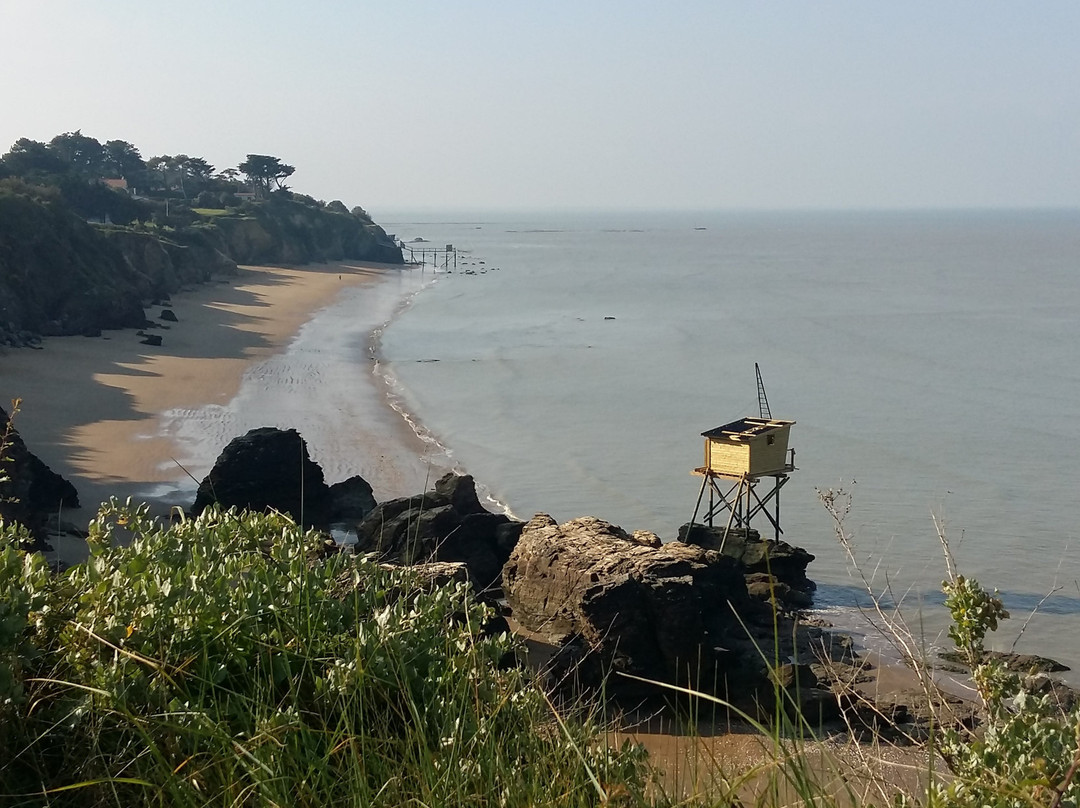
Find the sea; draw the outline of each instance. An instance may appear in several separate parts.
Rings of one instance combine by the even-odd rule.
[[[562,520],[592,514],[629,530],[647,529],[670,541],[696,510],[705,430],[760,412],[754,364],[759,365],[772,417],[794,421],[790,439],[796,466],[781,494],[783,539],[811,551],[818,612],[881,651],[889,648],[875,626],[871,595],[907,623],[929,652],[947,643],[941,583],[947,572],[943,538],[959,572],[998,590],[1011,615],[992,640],[1000,650],[1045,654],[1080,670],[1080,210],[927,211],[450,213],[401,211],[376,217],[418,260],[421,250],[439,249],[438,266],[425,265],[410,301],[376,335],[371,349],[392,404],[434,449],[440,463],[474,475],[491,506],[525,519],[540,511]],[[840,525],[822,503],[823,496],[840,504]],[[371,356],[357,356],[358,372],[369,372]]]

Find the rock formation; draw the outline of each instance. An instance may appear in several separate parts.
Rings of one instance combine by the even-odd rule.
[[[219,275],[236,275],[238,262],[298,264],[339,260],[364,260],[403,264],[401,252],[390,237],[366,215],[326,209],[312,199],[276,193],[269,200],[232,209],[228,214],[207,220],[183,206],[169,214],[169,230],[127,226],[98,227],[86,222],[86,216],[44,191],[42,199],[0,189],[0,345],[33,346],[41,335],[99,335],[102,329],[141,328],[147,323],[143,304],[192,284],[206,282]],[[110,193],[108,198],[135,207],[124,223],[163,214],[152,202]]]
[[[18,523],[29,529],[35,540],[34,549],[48,549],[45,540],[47,519],[60,510],[80,507],[77,491],[69,481],[54,472],[26,447],[21,437],[11,424],[8,413],[0,407],[0,521]]]
[[[377,504],[370,484],[360,476],[356,475],[344,481],[331,485],[329,491],[331,502],[331,522],[354,523],[360,521],[376,508]]]
[[[475,589],[481,593],[498,584],[502,567],[508,558],[523,524],[506,516],[488,512],[479,501],[472,476],[449,473],[439,480],[432,491],[411,497],[392,500],[378,505],[357,527],[357,552],[374,552],[387,561],[406,564],[433,561],[465,562]]]
[[[331,498],[320,466],[310,459],[305,442],[296,430],[261,427],[235,438],[222,451],[210,472],[199,486],[192,513],[197,514],[214,502],[225,508],[233,507],[257,511],[278,510],[305,525],[327,525],[331,518]]]
[[[732,529],[726,532],[724,527],[712,527],[699,524],[684,524],[679,528],[678,537],[681,542],[717,551],[736,560],[743,568],[749,593],[753,597],[772,602],[790,611],[812,607],[812,594],[817,586],[806,576],[806,568],[815,557],[805,550],[782,541],[762,539],[757,530]]]
[[[296,430],[283,430],[273,427],[262,427],[235,438],[222,451],[210,472],[200,485],[191,512],[197,514],[214,502],[222,507],[287,513],[295,520],[309,526],[328,527],[334,524],[360,521],[377,506],[370,485],[358,475],[328,487],[320,466],[310,459],[305,442]]]
[[[802,626],[749,595],[745,580],[748,568],[732,556],[691,544],[672,542],[658,547],[642,542],[618,527],[591,516],[558,524],[550,516],[539,514],[526,524],[503,572],[503,587],[515,622],[563,647],[553,675],[560,676],[572,668],[579,684],[597,687],[607,675],[606,692],[634,696],[657,691],[641,679],[687,686],[715,693],[739,704],[763,704],[775,694],[774,682],[797,689],[802,703],[836,707],[831,694],[814,689],[812,679],[797,677],[800,666],[776,672],[776,660],[803,666],[820,658],[844,657],[849,651],[820,629]]]

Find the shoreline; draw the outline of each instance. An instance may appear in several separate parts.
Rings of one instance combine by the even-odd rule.
[[[240,267],[239,273],[175,294],[167,305],[178,318],[151,332],[164,338],[160,347],[143,346],[133,331],[112,331],[97,339],[77,336],[46,338],[41,351],[14,348],[0,353],[0,396],[23,399],[15,424],[32,452],[78,488],[82,508],[61,515],[82,528],[110,496],[146,500],[156,512],[167,513],[171,506],[191,506],[197,484],[229,440],[257,426],[297,427],[330,484],[359,473],[374,487],[378,500],[414,494],[433,473],[430,448],[390,406],[381,380],[372,373],[357,373],[359,350],[373,364],[371,336],[401,311],[426,282],[407,266],[347,262],[296,267]],[[56,557],[70,563],[86,556],[83,543],[54,543]],[[148,320],[161,313],[157,306],[147,310]]]
[[[83,507],[76,515],[66,511],[62,518],[83,527],[108,495],[145,500],[156,514],[193,503],[196,481],[207,473],[227,441],[257,426],[297,427],[330,484],[359,473],[373,486],[377,501],[424,492],[454,463],[430,455],[442,447],[421,437],[393,403],[384,376],[377,372],[379,338],[386,325],[404,310],[428,280],[408,267],[350,264],[328,264],[303,267],[242,267],[239,275],[176,294],[170,304],[179,321],[162,331],[162,347],[144,346],[131,331],[108,332],[106,338],[49,337],[43,351],[10,350],[0,354],[1,395],[24,399],[16,424],[31,451],[77,487]],[[82,540],[53,538],[51,558],[73,564],[86,558]],[[898,690],[906,680],[895,660],[883,660],[872,678],[886,691]]]

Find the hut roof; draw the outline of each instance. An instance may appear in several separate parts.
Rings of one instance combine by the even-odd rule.
[[[703,437],[739,441],[757,437],[795,423],[795,421],[747,417],[701,433]]]

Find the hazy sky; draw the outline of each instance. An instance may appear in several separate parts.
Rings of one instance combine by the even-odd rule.
[[[816,208],[962,206],[1080,206],[1080,3],[1075,0],[838,2],[764,0],[680,2],[521,2],[517,0],[210,2],[0,0],[0,152],[21,136],[41,140],[76,129],[97,138],[131,140],[146,157],[184,152],[223,168],[237,165],[248,152],[272,154],[297,167],[290,184],[297,191],[378,211],[406,208]]]

